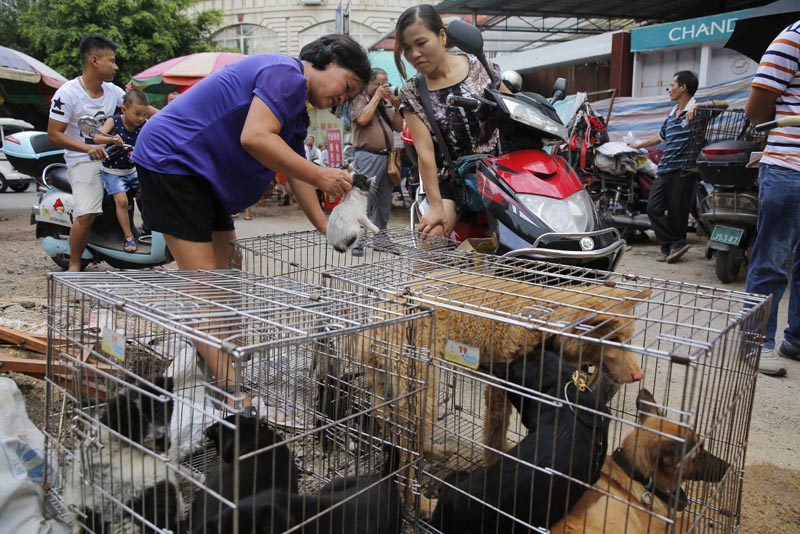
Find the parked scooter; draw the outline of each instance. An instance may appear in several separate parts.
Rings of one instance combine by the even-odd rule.
[[[645,151],[628,147],[626,142],[609,141],[604,118],[595,113],[588,101],[583,101],[568,124],[569,142],[562,147],[560,153],[566,157],[578,174],[594,201],[601,220],[608,225],[618,229],[627,242],[644,241],[649,239],[645,232],[652,228],[647,212],[648,199],[662,151],[652,148]],[[708,235],[710,228],[699,219],[700,203],[708,193],[704,183],[698,182],[693,196],[687,230]]]
[[[551,102],[565,98],[566,81],[562,79],[556,82],[553,98],[549,101],[538,94],[528,92],[506,93],[499,90],[500,82],[489,65],[483,52],[483,39],[478,29],[461,21],[453,21],[447,28],[448,42],[477,57],[492,79],[491,88],[486,89],[481,99],[450,96],[447,103],[475,111],[499,128],[500,136],[498,155],[466,156],[455,162],[456,169],[472,159],[477,175],[478,190],[485,208],[485,212],[465,212],[449,237],[459,242],[468,238],[494,236],[497,244],[494,253],[612,271],[621,257],[625,242],[619,236],[619,232],[602,224],[588,193],[575,173],[563,158],[549,154],[543,150],[546,144],[563,143],[568,135]],[[420,186],[411,211],[411,223],[413,229],[427,209],[427,201]]]
[[[94,262],[106,261],[110,265],[117,268],[145,268],[158,266],[174,261],[162,234],[154,231],[149,239],[139,239],[142,235],[133,222],[134,190],[128,193],[129,201],[128,211],[133,234],[139,243],[136,252],[124,252],[124,235],[116,216],[114,199],[105,193],[103,201],[103,213],[95,218],[87,246],[81,257],[82,267]],[[70,255],[68,238],[73,219],[73,204],[72,189],[67,177],[67,165],[55,163],[45,167],[38,180],[43,189],[36,204],[32,207],[31,224],[36,224],[36,236],[43,238],[42,246],[46,254],[61,268],[66,270],[69,266]],[[90,117],[80,117],[79,128],[91,137],[98,131],[96,121]],[[127,145],[122,147],[111,146],[107,149],[112,156],[115,150],[130,150],[134,147]]]
[[[701,149],[696,167],[704,182],[713,185],[714,189],[702,202],[700,218],[712,227],[707,249],[707,258],[715,257],[716,276],[725,284],[739,279],[741,273],[746,271],[750,250],[755,240],[758,215],[758,169],[746,167],[752,152],[760,151],[765,139],[764,135],[756,131],[746,118],[743,110],[708,110],[702,109],[697,111],[700,119],[702,113],[715,113],[715,118],[707,117],[708,125],[704,139],[711,142]]]

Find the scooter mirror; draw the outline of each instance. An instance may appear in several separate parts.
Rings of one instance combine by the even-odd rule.
[[[78,126],[81,131],[85,134],[92,136],[100,132],[97,122],[93,117],[87,115],[85,116],[81,116],[78,120]]]
[[[556,79],[553,88],[553,92],[552,101],[556,102],[564,99],[566,95],[567,83],[565,78],[560,77]]]
[[[448,44],[454,45],[466,53],[478,56],[483,55],[483,38],[479,29],[476,27],[461,20],[454,20],[448,24],[446,32],[447,32]]]
[[[492,87],[496,88],[499,87],[500,81],[486,59],[483,49],[484,41],[480,30],[476,27],[461,20],[454,20],[448,24],[446,31],[448,45],[453,45],[467,53],[476,56],[487,72],[492,82]]]

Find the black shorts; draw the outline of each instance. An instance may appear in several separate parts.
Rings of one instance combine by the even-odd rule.
[[[455,193],[452,187],[450,179],[440,182],[439,183],[439,189],[441,198],[444,199],[452,200],[458,204],[455,197]]]
[[[201,176],[161,174],[137,165],[137,169],[141,188],[142,214],[144,226],[152,230],[192,242],[212,242],[212,232],[230,231],[234,230],[233,219],[223,206],[210,183]]]

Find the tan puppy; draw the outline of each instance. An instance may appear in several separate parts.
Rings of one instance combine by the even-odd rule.
[[[686,504],[686,496],[680,485],[681,479],[719,482],[731,466],[726,462],[703,449],[699,436],[690,429],[665,420],[655,407],[655,400],[649,391],[642,389],[637,399],[640,427],[625,437],[620,448],[607,457],[599,478],[592,489],[584,493],[567,516],[549,529],[553,534],[572,533],[597,533],[658,534],[667,532],[670,524],[656,516],[677,517],[676,523],[680,526],[680,512]]]
[[[509,362],[528,353],[531,349],[555,335],[554,351],[575,367],[590,364],[599,367],[611,381],[621,384],[642,380],[643,374],[634,354],[623,348],[584,340],[589,338],[628,343],[633,335],[635,322],[631,315],[636,304],[651,294],[651,289],[633,290],[603,284],[560,287],[545,287],[515,280],[502,279],[475,273],[444,270],[436,276],[443,280],[441,289],[429,281],[408,286],[406,294],[421,297],[435,308],[432,356],[443,360],[448,340],[479,349],[479,363]],[[505,399],[505,392],[498,388],[486,388],[486,418],[484,424],[484,442],[488,447],[485,454],[487,463],[493,463],[499,457],[495,451],[507,449],[506,434],[512,407]],[[449,454],[449,447],[434,444],[430,440],[436,415],[439,379],[438,370],[434,364],[428,384],[424,436],[424,451],[434,457]],[[454,306],[479,310],[487,310],[494,316],[489,317],[450,308]],[[551,331],[533,329],[530,325],[539,322]],[[509,321],[495,319],[496,314],[508,315]],[[519,324],[518,317],[531,317],[524,325]],[[552,334],[554,328],[567,335]]]
[[[426,322],[412,335],[416,346],[430,347],[433,358],[444,359],[448,341],[477,348],[479,352],[479,363],[508,362],[524,355],[545,340],[555,336],[554,350],[575,366],[593,364],[602,370],[608,379],[620,384],[641,380],[643,374],[634,354],[624,348],[587,341],[591,338],[621,343],[629,342],[634,332],[634,319],[630,316],[636,304],[650,295],[651,289],[633,290],[600,284],[562,287],[544,287],[520,281],[503,279],[480,274],[443,269],[432,274],[442,282],[432,280],[409,285],[402,298],[410,296],[418,297],[436,309],[433,322]],[[394,406],[406,418],[410,409],[418,429],[416,439],[422,440],[422,450],[426,455],[441,459],[454,452],[447,444],[439,445],[432,441],[438,403],[439,369],[435,363],[429,367],[425,401],[408,405],[409,393],[419,386],[397,377],[412,376],[404,367],[411,364],[402,358],[393,361],[391,370],[383,368],[386,360],[373,354],[371,346],[358,354],[368,367],[368,383],[378,400],[398,399]],[[511,410],[504,390],[487,387],[484,441],[488,446],[485,455],[488,464],[497,460],[497,450],[507,450],[506,436]],[[421,516],[428,517],[436,504],[421,496]],[[491,315],[467,313],[462,308],[488,309]],[[385,329],[385,336],[396,336],[397,329]],[[531,327],[538,321],[550,332]],[[497,314],[510,316],[509,322],[497,319]],[[520,317],[531,317],[530,321],[513,320]],[[403,344],[384,337],[391,344]],[[398,416],[384,413],[384,419]]]

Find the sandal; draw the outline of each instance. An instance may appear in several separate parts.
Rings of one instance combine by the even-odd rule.
[[[132,253],[137,251],[137,247],[136,242],[133,236],[129,236],[125,238],[124,245],[124,251],[127,252]]]

